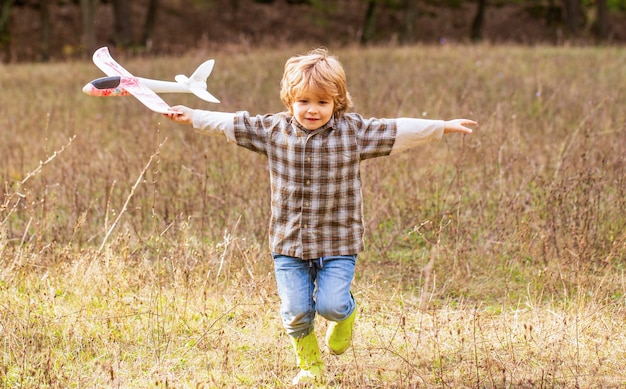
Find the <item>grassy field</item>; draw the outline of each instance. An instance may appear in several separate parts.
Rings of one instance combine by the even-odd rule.
[[[620,48],[445,46],[435,47],[344,49],[334,51],[344,63],[356,112],[376,117],[474,118],[481,124],[472,136],[449,135],[440,142],[393,156],[363,163],[367,249],[360,257],[353,289],[359,305],[354,346],[340,358],[324,353],[329,388],[481,387],[626,387],[626,82],[626,49]],[[266,243],[269,212],[268,178],[264,158],[218,139],[205,137],[149,111],[132,98],[94,98],[80,93],[84,83],[102,75],[92,63],[0,66],[0,177],[3,195],[0,205],[0,388],[286,387],[296,372],[294,357],[280,323],[273,267]],[[164,79],[192,71],[207,58],[217,59],[208,89],[223,102],[217,106],[190,96],[163,95],[168,103],[225,111],[248,110],[255,114],[282,110],[277,89],[285,59],[308,48],[288,49],[229,48],[218,52],[196,52],[180,58],[126,58],[112,48],[112,55],[137,76]],[[320,338],[327,324],[321,319],[316,326]]]

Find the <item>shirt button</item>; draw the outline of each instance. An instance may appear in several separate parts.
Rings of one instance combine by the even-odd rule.
[[[306,185],[310,185],[311,181],[310,180],[306,180]]]

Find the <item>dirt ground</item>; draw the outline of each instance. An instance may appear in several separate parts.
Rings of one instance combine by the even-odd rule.
[[[270,45],[274,46],[298,43],[332,46],[358,44],[366,11],[366,4],[361,0],[343,0],[335,2],[334,10],[326,11],[304,4],[291,4],[284,0],[275,0],[269,4],[258,3],[252,0],[213,0],[200,7],[195,0],[161,0],[153,39],[146,52],[153,54],[179,54],[192,49],[234,45]],[[594,9],[588,10],[587,25],[581,37],[574,39],[568,36],[566,27],[557,19],[548,23],[545,17],[545,8],[525,5],[489,5],[486,12],[483,41],[495,43],[548,44],[595,44],[593,29]],[[469,41],[469,32],[476,6],[475,2],[467,2],[461,7],[456,8],[424,2],[420,8],[416,29],[418,42],[428,44]],[[10,16],[9,29],[12,38],[0,51],[0,60],[5,63],[40,60],[42,33],[39,9],[35,6],[38,2],[31,0],[20,6],[14,6]],[[66,60],[86,55],[82,42],[79,7],[70,1],[58,1],[51,8],[52,25],[50,55],[51,60]],[[402,25],[403,11],[387,7],[379,9],[373,44],[396,44],[399,40],[398,26]],[[99,5],[96,14],[97,46],[112,45],[113,17],[110,1]],[[626,12],[617,12],[610,15],[610,31],[609,44],[626,44]],[[134,0],[133,16],[135,37],[139,38],[146,12],[146,0]]]

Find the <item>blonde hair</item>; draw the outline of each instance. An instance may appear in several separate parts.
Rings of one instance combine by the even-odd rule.
[[[292,115],[292,105],[298,96],[305,91],[315,93],[321,96],[328,96],[333,99],[335,116],[342,116],[352,105],[351,97],[347,91],[345,71],[336,57],[329,55],[326,48],[318,48],[305,55],[300,55],[292,57],[286,62],[281,83],[280,99]]]

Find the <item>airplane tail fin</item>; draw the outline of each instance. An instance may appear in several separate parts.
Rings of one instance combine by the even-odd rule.
[[[176,76],[175,79],[179,83],[187,85],[190,91],[198,97],[206,101],[214,103],[219,103],[220,101],[207,91],[207,85],[206,81],[210,75],[213,69],[215,61],[211,59],[201,64],[191,76],[191,78],[181,74]]]

